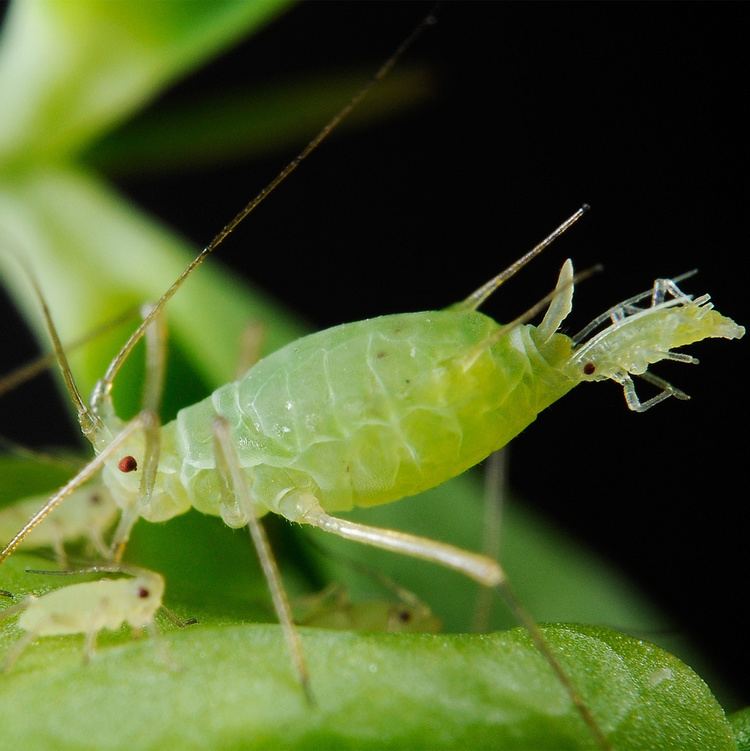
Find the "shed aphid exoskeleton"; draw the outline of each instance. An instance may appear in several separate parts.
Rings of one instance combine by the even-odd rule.
[[[4,671],[10,670],[27,647],[39,637],[78,634],[85,634],[84,659],[88,661],[95,652],[97,634],[104,629],[116,630],[126,623],[135,630],[149,629],[155,637],[155,615],[161,606],[164,592],[164,580],[159,574],[143,569],[116,567],[123,573],[131,574],[128,578],[99,580],[68,585],[39,596],[28,595],[23,601],[0,612],[0,620],[19,614],[18,625],[25,633],[7,653],[4,664]]]
[[[510,324],[501,325],[476,310],[487,297],[582,215],[581,208],[538,246],[462,302],[444,310],[392,315],[338,326],[298,340],[257,363],[245,375],[196,404],[180,411],[175,420],[161,427],[156,415],[164,360],[164,339],[160,324],[162,310],[190,274],[307,157],[391,67],[431,18],[418,28],[376,74],[294,159],[216,235],[151,309],[107,369],[88,406],[80,396],[45,304],[41,306],[83,432],[95,448],[96,457],[24,525],[0,554],[0,562],[9,556],[46,516],[99,470],[123,514],[112,541],[113,556],[119,559],[136,520],[165,521],[194,507],[235,527],[250,527],[301,684],[311,698],[301,643],[292,622],[289,605],[259,518],[269,512],[349,539],[447,566],[500,593],[552,668],[601,749],[612,747],[535,622],[512,593],[506,574],[494,559],[411,534],[368,526],[330,515],[337,511],[392,502],[437,485],[471,467],[507,443],[533,421],[538,413],[583,381],[603,377],[622,381],[648,363],[675,358],[671,348],[712,336],[740,337],[745,331],[714,311],[696,314],[694,301],[653,308],[647,317],[628,316],[606,336],[580,345],[557,330],[571,309],[574,279],[571,262],[564,264],[556,290]],[[116,375],[137,342],[148,337],[144,409],[126,424],[115,415],[110,394]],[[528,322],[549,302],[549,307],[539,327]]]
[[[58,512],[36,527],[23,542],[23,549],[52,547],[59,562],[65,565],[66,558],[65,545],[83,540],[90,542],[98,554],[106,558],[110,553],[105,541],[105,535],[113,527],[119,513],[119,509],[105,484],[94,483],[73,491]],[[48,495],[37,495],[20,500],[0,511],[0,538],[8,539],[46,502]]]

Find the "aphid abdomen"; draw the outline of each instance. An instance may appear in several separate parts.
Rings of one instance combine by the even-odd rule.
[[[220,388],[209,398],[180,412],[176,421],[163,430],[173,431],[181,460],[180,478],[192,503],[204,513],[219,514],[221,492],[215,465],[211,428],[215,415],[221,415],[232,427],[232,435],[241,463],[245,468],[258,513],[276,509],[280,500],[290,489],[309,489],[329,511],[388,502],[430,488],[465,470],[507,442],[533,420],[538,412],[576,384],[559,373],[547,355],[560,350],[569,356],[568,340],[558,336],[543,355],[534,344],[532,327],[521,327],[483,351],[482,344],[499,327],[492,319],[473,311],[441,311],[388,316],[337,327],[298,340],[257,364],[243,379]]]

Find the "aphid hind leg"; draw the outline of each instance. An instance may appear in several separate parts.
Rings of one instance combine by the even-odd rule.
[[[280,622],[298,679],[308,703],[313,707],[316,703],[312,692],[301,640],[293,621],[290,604],[274,557],[265,530],[257,517],[245,476],[239,461],[232,439],[229,425],[224,418],[216,417],[213,427],[216,463],[223,481],[223,493],[222,506],[233,520],[239,521],[239,514],[243,515],[269,587],[275,611]],[[224,509],[221,516],[226,519]]]
[[[499,554],[503,507],[505,502],[507,469],[507,448],[495,452],[485,461],[484,496],[483,503],[484,509],[482,550],[484,554],[491,558],[496,559]],[[473,629],[478,632],[485,632],[489,627],[492,603],[492,591],[485,587],[481,587],[478,592],[473,619]]]
[[[547,642],[534,618],[528,613],[512,590],[506,575],[498,562],[486,556],[470,552],[445,543],[398,531],[374,527],[331,516],[324,511],[317,499],[308,492],[298,493],[292,491],[281,503],[279,512],[291,521],[310,524],[322,530],[350,540],[433,562],[460,572],[483,585],[495,589],[528,633],[536,647],[549,665],[603,751],[612,751],[612,747],[590,711]]]

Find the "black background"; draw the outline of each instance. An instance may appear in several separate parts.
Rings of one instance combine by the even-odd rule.
[[[220,259],[249,277],[319,327],[384,313],[439,307],[459,299],[543,237],[584,200],[594,206],[588,217],[485,307],[501,320],[520,312],[553,285],[561,260],[571,254],[579,269],[601,261],[606,272],[577,290],[572,331],[618,300],[647,287],[653,279],[699,267],[701,274],[684,285],[690,291],[711,293],[719,309],[747,325],[746,137],[747,6],[739,4],[452,3],[439,8],[439,21],[411,50],[405,64],[427,62],[434,78],[434,96],[417,110],[377,126],[332,138],[219,252]],[[518,495],[545,512],[566,530],[622,566],[672,615],[676,628],[692,635],[746,704],[750,702],[746,557],[747,344],[713,341],[690,349],[703,360],[699,367],[668,364],[657,370],[695,397],[687,403],[670,400],[644,415],[630,414],[614,384],[584,385],[549,410],[512,445],[510,481]],[[226,84],[253,87],[315,71],[377,66],[431,6],[425,3],[316,3],[298,6],[231,53],[176,88],[170,97],[198,97]],[[280,167],[283,155],[262,161],[124,182],[124,191],[200,245]],[[9,359],[20,361],[34,350],[21,341],[9,344]],[[50,437],[50,425],[62,423],[51,408],[48,424],[25,428]],[[37,392],[25,389],[17,395],[15,408]],[[17,331],[17,320],[7,313],[8,328]]]

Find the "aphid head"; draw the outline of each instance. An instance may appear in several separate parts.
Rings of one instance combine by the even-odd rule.
[[[161,606],[165,587],[164,580],[160,575],[153,572],[143,572],[134,577],[129,583],[129,588],[132,598],[130,610],[127,620],[130,625],[136,628],[144,627],[153,621],[155,613]]]
[[[189,508],[189,502],[180,486],[178,477],[168,457],[173,456],[173,445],[171,436],[162,435],[160,456],[153,489],[149,498],[144,497],[144,468],[145,442],[143,433],[138,431],[128,438],[105,464],[102,475],[104,483],[116,505],[121,509],[137,508],[139,515],[149,521],[163,521],[183,512]]]
[[[746,329],[714,310],[708,294],[695,298],[682,292],[673,280],[658,279],[652,289],[621,302],[595,319],[573,338],[575,346],[567,367],[572,378],[590,381],[612,379],[624,386],[628,407],[640,412],[671,395],[686,399],[690,397],[648,372],[649,366],[664,359],[693,364],[697,363],[698,359],[674,349],[708,338],[741,338]],[[662,393],[642,404],[636,397],[631,375],[640,376],[662,389]],[[638,305],[648,297],[650,304]],[[605,323],[606,327],[594,334]]]

